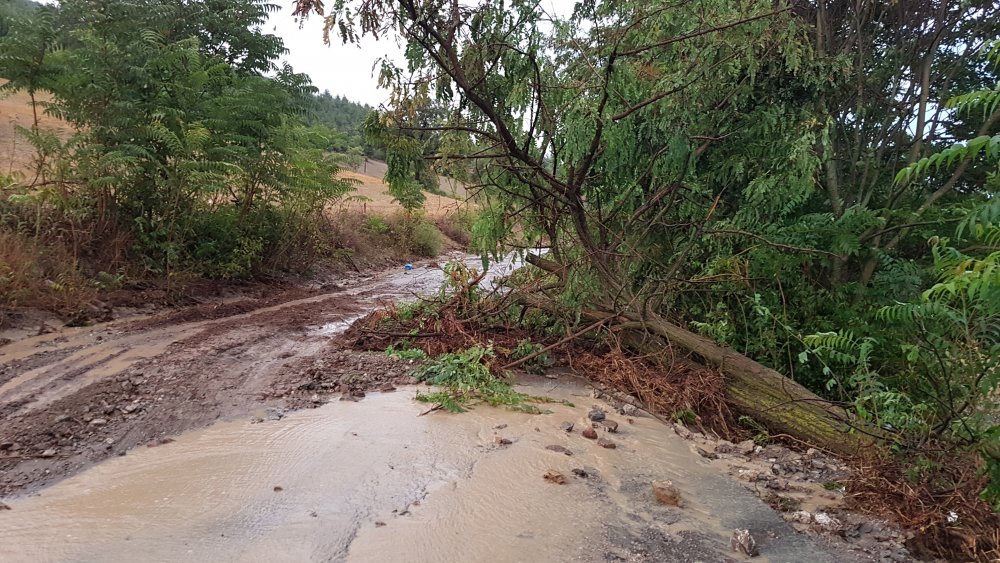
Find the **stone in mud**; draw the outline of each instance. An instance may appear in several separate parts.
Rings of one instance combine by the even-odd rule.
[[[746,440],[736,445],[736,453],[737,453],[743,456],[749,456],[754,451],[755,445],[754,440]]]
[[[564,454],[568,456],[574,455],[570,450],[560,445],[549,445],[544,447],[545,449],[551,451]]]
[[[396,388],[393,384],[389,383],[386,383],[379,387],[379,391],[384,393],[388,392],[392,392],[396,390]]]
[[[791,522],[794,522],[804,524],[808,524],[812,523],[813,518],[811,513],[804,511],[796,511],[786,516],[786,519]]]
[[[492,428],[495,430],[501,430],[506,428],[509,426],[506,424],[499,424],[495,426]]]
[[[587,438],[588,439],[597,439],[597,432],[592,428],[585,428],[582,433],[583,437]]]
[[[273,491],[275,492],[279,492],[283,491],[283,487],[279,485],[277,485],[273,487]]]
[[[376,521],[375,524],[376,527],[383,527],[387,525],[384,521]]]
[[[603,423],[604,426],[607,431],[613,433],[617,432],[618,427],[618,423],[612,420],[604,420]]]
[[[50,458],[55,457],[57,453],[55,449],[50,448],[45,450],[41,453],[39,457],[44,458]]]
[[[718,454],[706,450],[700,446],[696,446],[696,452],[701,456],[707,459],[718,459]]]
[[[714,451],[719,454],[728,454],[732,453],[736,450],[736,446],[730,442],[726,440],[722,440],[714,446]]]
[[[842,523],[837,519],[825,513],[819,512],[813,515],[813,519],[815,523],[824,528],[830,530],[840,529]]]
[[[742,553],[750,557],[754,557],[760,554],[755,541],[748,529],[738,529],[733,532],[730,542],[731,550]]]
[[[566,479],[564,475],[557,471],[553,470],[549,470],[542,476],[545,480],[552,483],[561,485],[566,483]]]
[[[679,490],[670,480],[664,481],[652,481],[652,488],[654,496],[659,503],[670,506],[683,507],[683,501]]]
[[[571,470],[571,472],[578,477],[583,478],[587,478],[590,476],[589,475],[587,471],[581,468],[575,468]]]
[[[101,426],[106,425],[108,421],[106,419],[102,418],[94,418],[96,419],[92,419],[89,423],[90,426]]]
[[[574,428],[574,424],[571,422],[565,421],[561,423],[560,427],[563,431],[568,432],[572,432]]]
[[[12,442],[2,442],[4,443],[0,443],[0,451],[4,451],[11,450],[13,449],[14,443]]]
[[[8,505],[2,502],[0,502],[0,511],[12,510],[10,509],[12,508]]]
[[[595,408],[588,413],[588,417],[591,421],[596,422],[600,422],[604,420],[606,416],[605,412],[599,408]]]
[[[608,449],[616,449],[617,445],[614,441],[601,437],[597,439],[597,444],[602,447]]]
[[[631,404],[626,403],[621,406],[618,410],[619,413],[624,416],[634,416],[638,415],[639,411],[638,407]]]
[[[510,439],[501,437],[502,436],[495,436],[495,443],[498,445],[504,446],[512,444],[512,442]]]

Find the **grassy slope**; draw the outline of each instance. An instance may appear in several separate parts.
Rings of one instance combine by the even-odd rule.
[[[26,174],[31,170],[34,151],[30,145],[16,133],[16,126],[31,127],[33,117],[28,95],[24,91],[0,98],[0,173],[7,174],[14,172]],[[381,179],[385,172],[385,164],[378,161],[369,161],[365,169],[354,171],[343,171],[342,176],[358,180],[354,197],[333,206],[337,210],[358,211],[387,215],[403,209],[391,199],[386,185]],[[428,193],[424,211],[433,218],[441,217],[455,210],[461,205],[460,201]],[[69,135],[72,129],[69,125],[55,118],[43,114],[39,106],[40,125],[44,128],[57,130],[63,135]],[[39,96],[39,101],[46,102],[47,96]]]

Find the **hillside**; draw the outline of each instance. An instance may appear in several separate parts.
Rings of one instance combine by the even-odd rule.
[[[30,171],[32,167],[32,162],[35,152],[23,137],[17,134],[16,127],[31,127],[33,119],[31,106],[28,95],[22,91],[6,96],[0,97],[0,144],[0,172],[7,174]],[[68,136],[73,129],[67,124],[57,119],[43,114],[42,107],[38,108],[40,125],[44,128],[53,129],[59,132],[61,136]],[[44,103],[48,98],[40,94],[39,101]]]
[[[32,123],[32,111],[28,95],[23,92],[19,92],[0,98],[0,172],[7,174],[28,174],[31,170],[35,151],[17,132],[17,126],[28,128]],[[342,176],[357,180],[356,191],[347,200],[337,204],[335,208],[383,214],[401,211],[402,207],[395,203],[387,191],[387,185],[381,180],[385,173],[385,162],[368,160],[366,164],[353,171],[343,171]],[[460,207],[461,201],[428,193],[425,209],[430,216],[440,216]],[[62,121],[44,114],[39,106],[40,125],[44,128],[55,130],[63,137],[70,136],[73,127]],[[449,180],[441,177],[442,188],[450,192]],[[464,189],[459,186],[454,193],[460,197],[464,195]],[[47,96],[39,96],[41,102],[47,101]]]

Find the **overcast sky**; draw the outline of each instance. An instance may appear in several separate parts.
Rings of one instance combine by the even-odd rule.
[[[388,91],[377,88],[377,81],[372,72],[373,64],[385,54],[398,61],[402,59],[401,51],[393,38],[384,38],[377,42],[369,38],[363,40],[360,45],[342,45],[337,37],[331,37],[331,47],[324,44],[322,34],[322,18],[314,16],[306,20],[302,30],[291,14],[290,2],[279,2],[282,7],[281,11],[270,16],[270,22],[265,32],[274,33],[282,38],[288,51],[284,58],[296,72],[305,73],[310,76],[314,85],[322,91],[327,89],[334,95],[342,95],[353,101],[375,106],[388,100]]]

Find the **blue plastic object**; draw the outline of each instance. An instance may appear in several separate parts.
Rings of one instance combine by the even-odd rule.
[[[405,271],[409,271],[413,269],[413,265],[409,263],[408,263],[404,265],[404,269]]]

